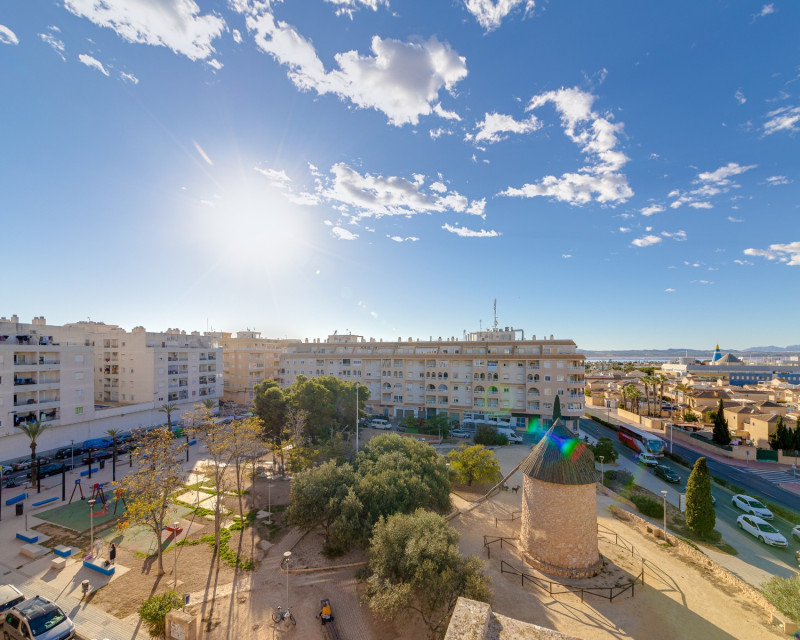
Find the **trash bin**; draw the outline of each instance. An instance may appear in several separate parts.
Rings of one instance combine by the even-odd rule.
[[[100,460],[99,463],[99,467],[101,470],[105,468],[105,460]]]
[[[23,503],[20,502],[15,505],[15,510],[16,516],[20,516],[23,515]]]

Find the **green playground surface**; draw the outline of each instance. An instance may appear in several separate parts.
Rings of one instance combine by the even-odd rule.
[[[70,503],[36,514],[36,517],[71,530],[83,533],[90,529],[90,508],[87,501],[79,498]],[[124,513],[125,507],[121,499],[117,502],[115,514],[115,499],[108,499],[105,506],[98,500],[94,506],[94,515],[92,519],[95,527],[120,518]]]

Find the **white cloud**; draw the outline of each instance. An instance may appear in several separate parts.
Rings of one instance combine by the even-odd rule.
[[[51,33],[39,33],[38,35],[42,41],[49,45],[61,58],[62,60],[66,61],[65,52],[65,46],[62,40],[61,40],[53,34],[61,32],[56,26],[49,26],[48,29]]]
[[[441,182],[436,181],[438,182],[435,182],[430,185],[430,189],[437,192],[438,193],[443,193],[447,191],[447,187]]]
[[[639,247],[645,247],[660,243],[662,241],[661,237],[654,235],[647,235],[640,238],[637,238],[632,241],[632,245]]]
[[[667,288],[666,287],[665,292],[670,293],[675,292],[675,289],[673,288]]]
[[[744,266],[751,266],[755,264],[750,261],[746,260],[735,259],[732,261],[736,264]]]
[[[443,110],[438,102],[441,89],[450,90],[467,75],[465,58],[453,51],[447,43],[442,43],[434,37],[423,41],[405,42],[373,36],[371,43],[372,55],[360,55],[356,50],[334,54],[338,69],[327,72],[312,43],[287,23],[275,20],[270,13],[250,9],[246,18],[248,29],[254,32],[257,46],[289,69],[288,77],[301,91],[314,90],[320,95],[330,93],[349,100],[360,108],[373,108],[384,113],[391,124],[399,126],[407,123],[418,124],[419,117],[436,113],[441,117],[456,119],[458,114]]]
[[[562,257],[564,259],[570,259],[574,256],[571,254],[562,254],[561,258]]]
[[[121,77],[124,81],[129,82],[133,84],[138,84],[139,80],[138,79],[135,75],[129,73],[123,72],[119,72]]]
[[[512,116],[493,112],[495,113],[486,113],[483,121],[476,123],[476,129],[478,130],[473,139],[475,143],[485,142],[488,143],[495,143],[503,140],[507,138],[509,133],[522,134],[528,133],[541,128],[542,124],[533,114],[527,120],[517,121]]]
[[[730,179],[734,176],[744,173],[757,167],[757,165],[740,165],[734,162],[729,163],[713,171],[699,173],[693,184],[700,185],[686,192],[676,189],[670,192],[667,197],[676,199],[669,206],[674,209],[686,204],[696,209],[713,209],[713,204],[707,201],[711,197],[729,192],[732,188],[737,188],[741,185]]]
[[[773,3],[768,3],[763,6],[759,14],[757,14],[757,17],[763,17],[775,13],[776,10]]]
[[[442,226],[442,229],[455,234],[461,237],[480,238],[492,238],[502,235],[500,232],[493,230],[474,230],[461,226],[453,226],[447,223]]]
[[[211,67],[217,71],[221,70],[222,69],[224,65],[216,59],[214,58],[210,58],[212,59],[207,60],[207,64]]]
[[[736,223],[740,223],[744,221],[743,219],[739,219],[732,216],[728,216],[727,219],[729,222]]]
[[[676,241],[683,241],[687,240],[687,235],[684,230],[680,230],[676,232],[661,232],[662,236],[672,239]]]
[[[745,104],[747,100],[743,93],[741,89],[737,89],[734,96],[738,103],[741,104]]]
[[[704,280],[706,279],[702,279],[698,280],[691,280],[690,283],[695,283],[703,285],[714,285],[715,283],[714,281]]]
[[[420,238],[412,236],[407,237],[397,236],[391,236],[387,235],[386,237],[393,241],[398,243],[409,242],[417,242]]]
[[[19,45],[19,40],[15,33],[8,27],[4,25],[0,24],[0,44]]]
[[[352,232],[339,226],[334,226],[331,230],[332,235],[342,240],[355,240],[360,236]]]
[[[767,250],[750,248],[744,250],[744,255],[759,257],[763,257],[771,261],[777,260],[790,266],[800,266],[800,240],[786,244],[771,244]]]
[[[200,9],[195,0],[64,0],[65,8],[77,16],[86,18],[99,26],[110,28],[126,41],[166,47],[193,60],[207,59],[215,52],[212,43],[227,28],[222,17],[211,14],[200,15]]]
[[[800,106],[785,106],[769,112],[766,115],[767,120],[764,125],[764,132],[766,136],[781,131],[797,132],[800,128],[798,124],[800,121]]]
[[[651,205],[640,210],[641,215],[646,216],[650,216],[656,213],[665,212],[666,208],[660,205]]]
[[[519,188],[509,187],[499,195],[523,197],[545,196],[574,205],[581,205],[595,200],[601,203],[611,203],[624,202],[634,194],[620,170],[630,159],[617,149],[618,137],[623,128],[622,123],[613,123],[610,116],[602,116],[591,109],[596,96],[576,88],[562,89],[533,96],[526,110],[536,109],[552,102],[561,116],[561,123],[565,133],[586,155],[589,163],[574,173],[565,173],[560,176],[546,176],[535,184],[526,184]]]
[[[627,227],[619,227],[619,231],[623,233],[626,233],[631,231],[631,228]]]
[[[768,186],[777,186],[789,184],[793,181],[782,175],[777,175],[775,176],[771,176],[766,178],[766,182]]]
[[[433,113],[444,119],[449,119],[457,121],[461,121],[461,116],[457,113],[453,111],[448,111],[443,108],[440,103],[433,106]]]
[[[432,129],[429,132],[431,139],[435,140],[444,135],[452,135],[453,131],[448,129],[440,128]]]
[[[234,41],[238,44],[240,44],[243,40],[241,33],[238,29],[233,29],[232,32],[232,36]]]
[[[254,167],[254,170],[268,178],[271,185],[280,188],[286,188],[292,181],[291,179],[284,170],[264,169],[258,167]]]
[[[524,4],[526,14],[534,9],[535,5],[535,0],[465,0],[464,4],[467,11],[475,17],[477,21],[487,32],[498,28],[501,24],[503,19],[513,11]]]
[[[93,68],[99,71],[108,78],[109,72],[105,68],[102,63],[93,57],[89,55],[85,54],[79,54],[78,57],[79,61],[88,67]]]
[[[353,15],[353,12],[363,7],[376,11],[380,5],[390,6],[388,0],[326,0],[324,1],[336,6],[335,11],[336,15],[346,15],[352,19]]]

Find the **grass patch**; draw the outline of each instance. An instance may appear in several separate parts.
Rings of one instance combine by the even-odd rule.
[[[230,548],[229,543],[232,536],[231,528],[222,528],[220,531],[220,557],[225,563],[234,568],[238,567],[244,570],[252,570],[255,564],[249,559],[239,557],[238,553],[234,550]],[[194,539],[185,539],[178,542],[178,546],[194,546],[202,543],[209,544],[213,549],[215,545],[215,538],[214,533]]]
[[[765,598],[777,608],[782,613],[787,616],[792,620],[796,622],[800,622],[800,575],[796,575],[790,578],[774,577],[762,585],[762,591]]]

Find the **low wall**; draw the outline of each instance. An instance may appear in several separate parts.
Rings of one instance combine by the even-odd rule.
[[[635,424],[641,424],[641,416],[635,413],[620,408],[616,410],[620,417]]]
[[[776,610],[774,606],[766,599],[760,591],[717,563],[700,551],[672,535],[669,540],[673,547],[682,555],[692,560],[713,573],[726,584],[734,587],[747,596],[750,601],[764,609],[771,620]],[[622,509],[617,508],[615,515],[632,523],[636,528],[645,533],[659,529],[649,522],[638,516]]]

